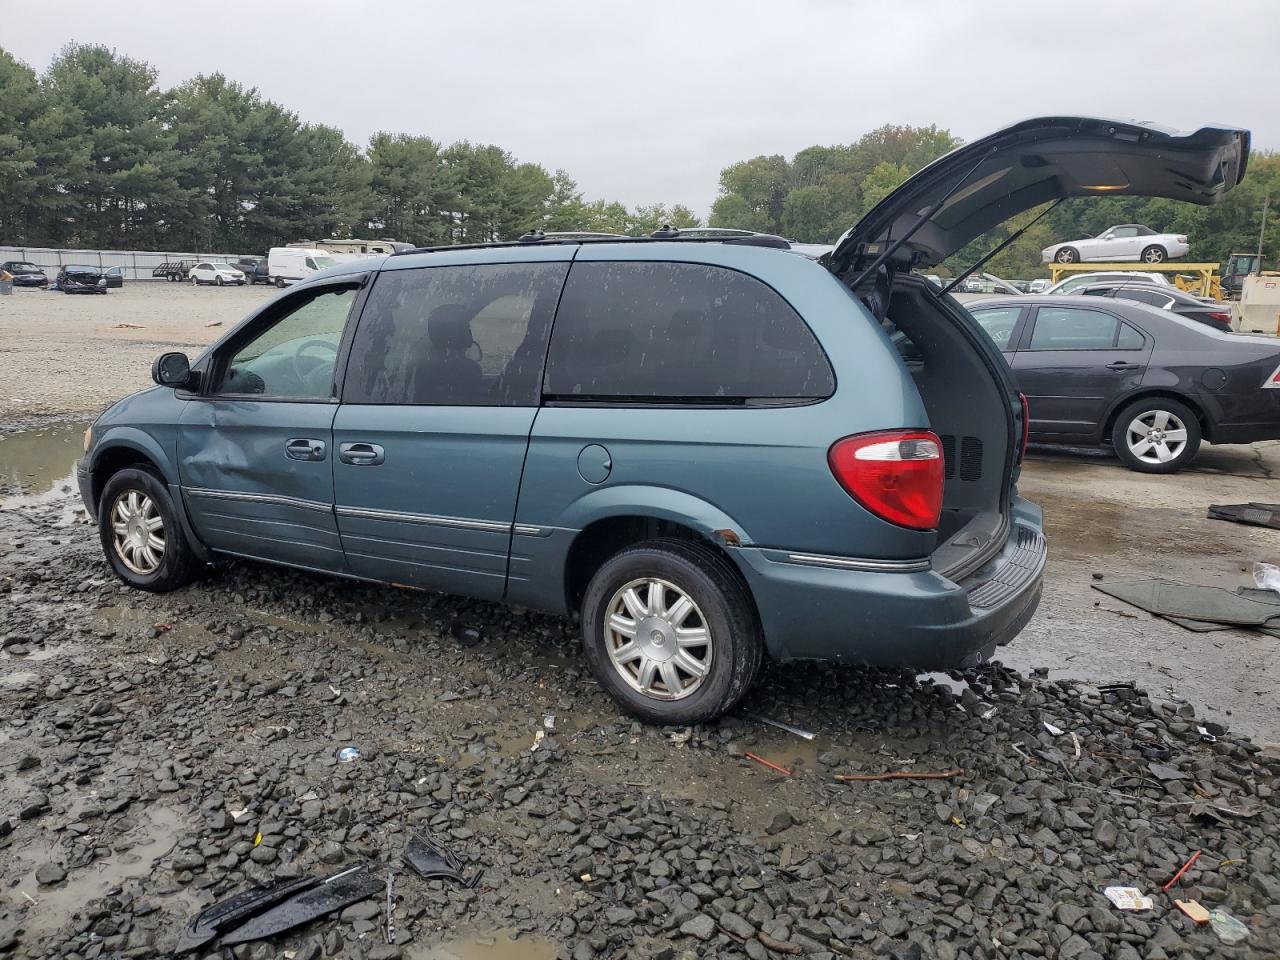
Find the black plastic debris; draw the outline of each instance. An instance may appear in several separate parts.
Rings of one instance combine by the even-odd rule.
[[[483,640],[481,629],[477,626],[465,622],[459,619],[454,619],[450,625],[450,631],[455,640],[463,647],[470,647],[478,645]]]
[[[284,932],[373,896],[385,888],[384,882],[371,874],[365,864],[341,872],[259,914],[221,938],[220,945],[224,947],[255,940],[264,939]]]
[[[257,914],[294,895],[319,884],[322,878],[316,877],[302,877],[267,887],[242,892],[207,907],[189,921],[178,940],[174,953],[179,955],[193,951],[215,939],[223,932],[233,928]]]
[[[469,876],[465,873],[466,865],[454,854],[427,833],[416,832],[411,837],[402,856],[402,861],[423,879],[451,879],[468,888],[473,887],[477,884],[482,874],[482,870],[475,870]]]
[[[1207,513],[1208,518],[1275,529],[1280,529],[1280,504],[1252,503],[1209,505]]]

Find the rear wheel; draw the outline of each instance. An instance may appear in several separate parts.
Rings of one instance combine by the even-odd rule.
[[[276,277],[275,284],[277,288],[283,289],[285,285],[284,279],[281,277]]]
[[[706,722],[729,710],[741,699],[757,675],[763,652],[763,638],[752,600],[734,567],[714,550],[687,540],[665,539],[644,542],[623,550],[605,563],[590,581],[582,605],[584,654],[598,682],[626,711],[647,722],[672,725]]]
[[[1142,250],[1141,259],[1144,263],[1156,264],[1164,262],[1167,258],[1167,252],[1162,246],[1156,245],[1152,245]]]
[[[117,576],[128,585],[153,592],[167,592],[184,586],[194,578],[199,562],[192,552],[177,516],[175,506],[164,483],[148,469],[127,468],[116,473],[108,480],[99,502],[98,519],[100,539],[107,558]]]
[[[1077,249],[1070,247],[1064,247],[1057,251],[1054,256],[1054,260],[1058,263],[1067,264],[1079,262],[1079,255]]]
[[[1112,442],[1118,456],[1130,468],[1141,472],[1162,474],[1175,472],[1190,462],[1198,450],[1202,437],[1200,425],[1194,411],[1178,401],[1163,397],[1154,397],[1134,402],[1121,411],[1112,430]]]

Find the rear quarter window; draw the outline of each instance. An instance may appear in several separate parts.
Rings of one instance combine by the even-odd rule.
[[[806,401],[827,398],[834,390],[834,376],[823,350],[802,318],[769,285],[737,271],[711,265],[653,262],[592,262],[575,264],[570,271],[552,333],[544,390],[549,397],[663,401],[743,401],[757,399]]]

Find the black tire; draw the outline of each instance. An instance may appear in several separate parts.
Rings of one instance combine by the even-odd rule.
[[[1155,396],[1137,400],[1123,408],[1117,416],[1112,429],[1112,444],[1119,459],[1132,470],[1154,474],[1170,474],[1182,469],[1195,457],[1202,440],[1201,425],[1194,411],[1179,401],[1164,396]],[[1131,441],[1137,434],[1130,435],[1130,426],[1134,421],[1150,417],[1157,418],[1161,412],[1180,422],[1187,436],[1169,460],[1157,463],[1145,458],[1132,448]],[[1163,442],[1168,447],[1170,441]]]
[[[1053,258],[1055,262],[1066,264],[1080,262],[1080,257],[1078,251],[1072,247],[1064,247],[1057,251]]]
[[[1169,258],[1166,249],[1159,245],[1152,245],[1144,248],[1140,256],[1141,262],[1154,264],[1163,263]]]
[[[163,481],[148,469],[126,468],[112,475],[104,487],[98,506],[98,525],[101,543],[107,559],[117,577],[129,586],[153,592],[167,592],[181,588],[191,582],[201,566],[191,549],[176,513],[175,506]],[[154,504],[162,523],[164,546],[156,568],[146,573],[131,569],[116,546],[112,520],[116,503],[133,492],[146,496]]]
[[[282,289],[285,287],[285,280],[281,277],[277,277],[275,280],[275,284],[277,288]]]
[[[214,284],[220,287],[224,285],[223,277],[219,274],[215,275],[215,279]]]
[[[753,601],[736,568],[712,548],[682,539],[657,539],[627,547],[604,563],[590,580],[581,605],[584,655],[596,679],[624,710],[643,721],[663,725],[683,725],[710,721],[734,707],[747,691],[758,673],[764,649],[762,633]],[[605,629],[609,606],[617,593],[631,581],[647,577],[658,578],[674,585],[696,603],[710,637],[710,667],[698,687],[680,699],[668,700],[645,694],[629,685],[610,657]]]

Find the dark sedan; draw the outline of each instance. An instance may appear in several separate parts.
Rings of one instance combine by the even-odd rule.
[[[14,287],[47,287],[49,282],[47,276],[42,269],[35,264],[23,261],[7,261],[0,264],[0,271],[7,271],[12,275]]]
[[[81,265],[67,265],[62,268],[55,279],[56,287],[66,293],[107,293],[107,277],[96,267]]]
[[[981,300],[969,310],[998,345],[1014,371],[1029,404],[1031,438],[1037,442],[1085,444],[1110,442],[1121,460],[1133,470],[1170,474],[1193,459],[1203,439],[1213,443],[1245,443],[1280,438],[1280,340],[1269,336],[1221,332],[1168,311],[1126,300],[1078,296],[1041,296]]]
[[[1217,329],[1228,332],[1232,330],[1230,308],[1223,303],[1207,302],[1173,287],[1166,287],[1153,284],[1133,284],[1121,282],[1093,284],[1077,292],[1083,295],[1108,297],[1147,304],[1162,310],[1167,310]]]
[[[108,288],[122,288],[124,284],[124,269],[120,266],[114,266],[107,269],[103,274],[107,282]]]

